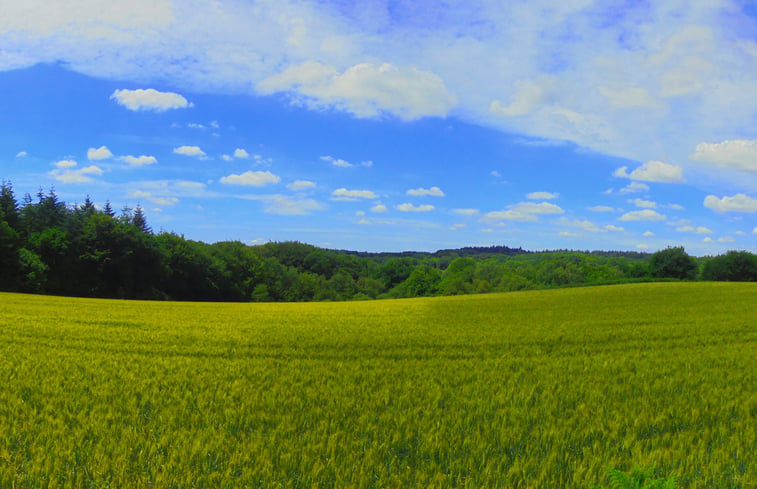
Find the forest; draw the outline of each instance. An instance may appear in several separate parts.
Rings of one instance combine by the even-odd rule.
[[[110,298],[206,301],[332,301],[450,295],[659,280],[757,281],[757,255],[744,251],[733,251],[714,257],[690,257],[682,247],[671,247],[653,254],[616,251],[549,251],[535,252],[504,246],[472,247],[434,252],[373,253],[324,249],[298,242],[271,242],[253,247],[237,241],[207,243],[190,240],[171,232],[153,233],[141,206],[114,211],[108,202],[100,209],[87,197],[82,204],[66,205],[53,191],[39,191],[34,200],[28,193],[19,204],[10,182],[2,182],[0,189],[0,290],[55,295]]]

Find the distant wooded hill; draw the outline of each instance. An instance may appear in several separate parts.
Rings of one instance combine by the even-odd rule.
[[[153,233],[141,207],[123,209],[117,214],[108,203],[100,210],[87,197],[82,205],[65,205],[53,191],[38,193],[36,201],[27,194],[19,206],[10,183],[0,184],[0,290],[91,297],[212,301],[328,301],[449,295],[664,279],[746,280],[757,281],[757,255],[735,251],[716,257],[692,258],[681,248],[669,248],[653,254],[618,251],[530,251],[506,246],[472,247],[425,252],[377,253],[324,249],[298,242],[275,242],[252,247],[239,242],[202,243],[169,232]]]

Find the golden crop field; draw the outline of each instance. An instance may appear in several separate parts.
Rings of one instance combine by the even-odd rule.
[[[200,304],[95,300],[0,294],[0,488],[198,488],[425,487],[580,488],[604,481],[609,468],[653,467],[661,476],[675,474],[682,488],[757,488],[757,284],[703,283],[658,283],[442,298],[342,303],[280,304]]]

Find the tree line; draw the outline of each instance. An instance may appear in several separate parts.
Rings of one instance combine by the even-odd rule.
[[[0,290],[88,297],[209,301],[327,301],[448,295],[521,290],[563,286],[666,279],[757,281],[757,255],[737,250],[715,257],[696,258],[688,255],[683,248],[671,248],[649,255],[632,252],[531,252],[509,247],[467,248],[429,253],[360,253],[324,249],[298,242],[275,242],[252,247],[236,241],[207,244],[169,232],[153,233],[140,206],[115,212],[109,203],[98,209],[88,197],[80,205],[67,205],[51,190],[46,193],[40,190],[35,200],[27,193],[19,205],[9,182],[2,182],[0,189]]]

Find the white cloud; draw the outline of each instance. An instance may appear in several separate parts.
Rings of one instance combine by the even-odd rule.
[[[548,200],[555,199],[559,197],[559,193],[543,192],[533,192],[528,194],[527,193],[527,198],[533,200]]]
[[[525,222],[538,220],[538,215],[551,214],[563,214],[564,210],[558,206],[547,202],[536,203],[528,202],[524,202],[509,206],[506,210],[489,212],[484,215],[484,219],[489,221],[496,220],[504,220]]]
[[[282,215],[308,215],[316,211],[323,210],[325,206],[313,199],[307,198],[302,199],[294,198],[279,194],[271,195],[248,195],[241,197],[248,200],[262,201],[264,205],[264,212],[269,214]]]
[[[234,158],[241,159],[245,159],[249,158],[249,154],[245,149],[241,148],[236,148],[233,154]]]
[[[335,158],[327,155],[328,156],[321,156],[320,158],[321,160],[330,162],[334,166],[344,168],[349,168],[354,166],[353,164],[345,160],[339,158]]]
[[[360,165],[364,167],[369,168],[373,166],[373,161],[371,160],[365,160],[361,162]]]
[[[383,213],[388,211],[387,207],[383,204],[378,203],[370,208],[371,212],[378,213]]]
[[[102,169],[94,165],[75,170],[70,167],[65,167],[52,170],[49,174],[58,181],[65,184],[78,183],[87,183],[94,180],[90,176],[97,175],[102,175],[103,173]]]
[[[154,89],[142,89],[132,90],[124,89],[118,90],[118,89],[113,92],[110,98],[130,110],[135,111],[150,111],[161,112],[172,109],[187,108],[194,106],[182,96],[176,93],[170,92],[161,92]]]
[[[195,129],[204,129],[205,127],[204,125],[197,123],[188,123],[187,126],[188,128]]]
[[[401,212],[427,212],[432,211],[436,208],[432,205],[422,205],[416,206],[410,203],[403,203],[394,207]]]
[[[474,216],[479,214],[481,212],[477,209],[473,208],[462,208],[458,209],[453,209],[452,212],[453,214],[467,216]]]
[[[437,186],[433,186],[427,189],[423,188],[411,189],[407,190],[406,195],[413,196],[427,196],[444,197],[445,195],[443,191]]]
[[[738,139],[736,140],[727,140],[720,143],[701,143],[697,145],[694,153],[690,155],[690,159],[711,163],[722,168],[729,168],[751,172],[757,172],[757,140]]]
[[[611,224],[609,224],[604,226],[604,229],[611,232],[623,232],[625,229],[622,227],[615,226]]]
[[[636,248],[640,250],[645,250],[649,249],[649,245],[648,244],[640,243],[638,244],[636,244]]]
[[[490,175],[496,178],[501,178],[502,175],[496,170],[492,170],[490,173]]]
[[[649,209],[643,209],[645,210],[633,211],[629,212],[622,215],[618,220],[625,221],[658,221],[665,220],[665,216],[661,214],[656,211]]]
[[[601,205],[596,206],[588,207],[588,211],[589,210],[593,212],[615,212],[615,210],[613,207]]]
[[[87,152],[87,158],[91,161],[101,160],[111,158],[113,155],[111,151],[104,145],[99,148],[89,148]]]
[[[233,156],[226,154],[222,154],[222,159],[227,162],[233,161]]]
[[[16,154],[16,158],[22,158],[28,156],[28,153],[25,151],[20,151]]]
[[[668,204],[666,207],[673,210],[676,210],[681,211],[686,209],[681,205],[673,203],[674,204]]]
[[[349,190],[345,188],[340,188],[332,191],[332,200],[346,200],[369,199],[374,199],[378,197],[374,192],[367,190]]]
[[[706,234],[713,234],[713,231],[706,227],[702,226],[695,227],[691,225],[686,225],[682,226],[676,227],[676,231],[685,233]]]
[[[613,174],[613,176],[623,178],[629,178],[633,180],[640,181],[668,183],[679,183],[684,182],[682,167],[658,161],[652,160],[635,169],[629,174],[626,166],[619,167]]]
[[[386,113],[391,114],[405,120],[412,120],[427,116],[445,116],[456,104],[456,98],[448,91],[440,77],[431,72],[412,68],[399,68],[386,63],[376,66],[369,63],[356,64],[342,73],[338,73],[335,68],[313,61],[294,65],[275,75],[268,77],[257,84],[258,91],[264,94],[286,92],[296,99],[314,107],[329,107],[352,113],[358,117],[373,117]]]
[[[753,234],[757,234],[757,227],[755,227],[752,232]]]
[[[202,151],[200,147],[196,146],[188,146],[184,145],[186,146],[181,146],[173,149],[173,153],[188,156],[197,156],[204,157],[206,154]]]
[[[149,192],[140,190],[137,190],[130,192],[129,197],[134,198],[140,199],[144,199],[148,201],[157,205],[168,206],[176,205],[179,201],[179,199],[175,197],[171,196],[157,196]]]
[[[633,193],[644,192],[649,191],[649,186],[643,183],[633,181],[625,187],[618,192],[621,194]]]
[[[489,107],[490,112],[499,116],[510,117],[524,116],[532,112],[543,104],[553,89],[555,82],[553,78],[549,77],[539,82],[525,81],[523,80],[516,82],[515,90],[509,104],[505,105],[501,101],[496,99],[492,101]]]
[[[248,171],[241,174],[232,174],[221,178],[220,183],[227,184],[242,185],[259,187],[280,182],[280,177],[268,171]]]
[[[134,166],[138,166],[149,165],[157,163],[157,159],[153,156],[143,155],[137,157],[130,155],[120,156],[119,160],[123,161],[130,165]]]
[[[603,2],[536,0],[525,2],[441,2],[422,15],[411,1],[387,6],[387,2],[332,2],[328,4],[287,0],[260,2],[198,2],[187,5],[166,0],[135,0],[102,7],[94,0],[58,2],[27,0],[20,2],[4,1],[0,23],[0,71],[59,61],[77,72],[102,79],[139,81],[148,77],[185,90],[207,93],[251,93],[251,85],[266,93],[286,91],[297,101],[315,109],[334,108],[358,114],[397,114],[406,118],[454,113],[455,118],[531,138],[568,141],[597,152],[644,162],[664,154],[674,162],[686,158],[698,144],[716,137],[753,141],[754,115],[757,111],[756,44],[749,34],[748,2],[667,0],[663,2],[626,2],[621,12]]]
[[[450,230],[455,231],[467,227],[467,224],[463,223],[453,223],[449,228]]]
[[[645,200],[637,198],[638,199],[629,199],[627,202],[634,204],[636,207],[647,208],[657,208],[657,203],[653,201]]]
[[[563,226],[578,228],[584,231],[591,232],[600,232],[601,230],[598,226],[590,221],[586,220],[571,220],[566,218],[562,218],[558,220],[557,219],[556,223]]]
[[[702,242],[707,243],[711,243],[715,241],[710,237],[706,237],[704,238],[703,238]]]
[[[735,241],[733,237],[729,236],[725,236],[718,238],[718,240],[716,241],[723,243],[730,243]]]
[[[609,101],[612,108],[618,109],[650,108],[655,107],[656,103],[649,91],[643,88],[637,87],[630,87],[617,89],[613,89],[608,87],[603,86],[599,88],[600,93]]]
[[[57,168],[62,169],[66,169],[75,167],[77,166],[77,162],[73,160],[60,160],[52,164]]]
[[[652,237],[656,235],[654,233],[650,231],[647,231],[643,233],[642,236],[647,237]]]
[[[310,189],[317,187],[316,186],[315,182],[310,181],[306,180],[297,180],[286,185],[286,188],[293,191],[302,191]]]
[[[737,194],[733,196],[725,196],[719,200],[715,195],[708,195],[704,200],[704,206],[712,210],[720,213],[729,212],[739,212],[750,213],[757,212],[757,199],[748,196],[744,194]]]

